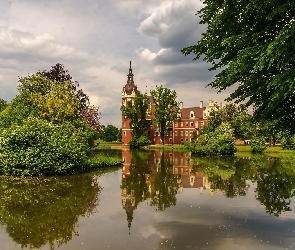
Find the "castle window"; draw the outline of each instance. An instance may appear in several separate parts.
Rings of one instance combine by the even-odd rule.
[[[205,127],[204,126],[204,122],[202,120],[201,124],[201,128]]]
[[[175,127],[178,127],[178,122],[175,122]]]
[[[178,136],[178,131],[175,131],[175,136]]]
[[[185,131],[185,135],[188,136],[188,131]]]
[[[194,125],[193,121],[192,123],[191,121],[190,126],[193,127]]]
[[[180,136],[183,136],[183,131],[180,131]]]
[[[181,127],[183,127],[183,122],[181,122]]]
[[[126,136],[126,131],[124,131],[123,134],[123,136]]]
[[[186,121],[185,126],[188,127],[188,122],[187,123]]]

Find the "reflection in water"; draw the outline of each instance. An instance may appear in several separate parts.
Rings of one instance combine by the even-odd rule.
[[[257,171],[253,178],[257,183],[257,190],[256,188],[257,198],[265,207],[267,212],[276,216],[278,216],[283,212],[287,211],[291,211],[290,206],[291,198],[295,196],[295,191],[294,193],[295,185],[295,163],[291,161],[292,162],[285,162],[278,160],[271,159],[267,161],[261,157],[257,156],[251,160],[252,165]]]
[[[0,205],[0,223],[6,226],[6,230],[9,236],[18,244],[22,247],[39,248],[48,243],[52,250],[54,247],[54,241],[59,246],[71,240],[73,235],[78,235],[76,228],[79,216],[88,216],[96,212],[96,207],[98,204],[98,199],[101,189],[93,175],[87,174],[82,175],[63,177],[42,178],[22,179],[0,178]]]
[[[261,204],[265,206],[267,213],[277,216],[286,211],[290,211],[290,199],[294,197],[295,179],[295,168],[294,164],[286,163],[278,159],[270,159],[262,156],[244,157],[204,157],[192,158],[190,154],[175,152],[169,152],[151,151],[147,152],[137,151],[133,152],[123,151],[122,156],[125,163],[122,172],[122,203],[127,215],[128,227],[130,229],[134,211],[140,202],[147,201],[150,206],[155,206],[157,210],[163,211],[165,209],[176,205],[176,194],[182,192],[184,188],[199,188],[201,193],[206,189],[210,190],[210,195],[220,191],[228,198],[233,198],[239,196],[246,196],[250,186],[250,182],[257,183],[256,194],[256,198]]]

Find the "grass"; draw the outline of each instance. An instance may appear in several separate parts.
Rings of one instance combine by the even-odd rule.
[[[144,149],[151,150],[168,150],[173,151],[171,150],[178,151],[188,151],[186,147],[184,145],[180,145],[176,144],[174,145],[153,145],[145,146]]]
[[[94,150],[102,148],[105,149],[109,149],[112,147],[110,146],[117,145],[122,145],[122,142],[106,142],[102,140],[99,139],[95,141],[95,145],[98,145],[93,148]]]
[[[263,154],[267,156],[273,157],[284,158],[295,158],[295,152],[294,150],[290,150],[284,149],[280,146],[273,146],[271,147],[267,147],[263,150]],[[241,145],[237,146],[236,145],[237,151],[236,155],[238,156],[242,156],[251,155],[251,148],[249,145],[243,146],[239,146]]]

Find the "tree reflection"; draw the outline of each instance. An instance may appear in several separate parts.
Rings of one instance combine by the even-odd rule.
[[[249,164],[249,160],[244,158],[230,157],[199,157],[193,159],[194,164],[193,171],[196,172],[201,172],[208,177],[208,180],[210,184],[210,188],[213,190],[221,190],[227,198],[232,198],[238,196],[245,196],[249,188],[249,184],[247,184],[247,180],[249,180],[252,171]]]
[[[253,179],[257,182],[256,194],[256,198],[265,206],[267,213],[279,216],[282,212],[291,211],[290,205],[291,201],[291,198],[295,196],[295,191],[294,193],[295,185],[295,163],[291,161],[284,161],[273,159],[269,159],[268,161],[264,158],[260,156],[254,156],[251,161],[252,165],[257,169],[257,172]]]
[[[194,163],[193,170],[195,172],[201,172],[207,176],[211,190],[219,190],[223,192],[226,197],[231,198],[238,196],[245,196],[249,188],[249,181],[255,182],[257,186],[255,190],[256,194],[256,198],[261,204],[265,206],[266,212],[273,215],[278,216],[283,212],[292,210],[290,209],[291,198],[295,196],[295,162],[276,159],[272,158],[268,158],[262,155],[253,155],[249,158],[227,157],[200,157],[192,159]]]
[[[176,206],[176,195],[179,188],[181,179],[179,175],[175,175],[172,170],[173,169],[168,160],[164,158],[164,154],[162,152],[159,163],[160,164],[156,164],[153,168],[152,174],[151,174],[154,184],[154,188],[151,203],[152,206],[156,206],[158,210],[162,211],[172,206]]]
[[[82,175],[46,178],[22,179],[0,178],[0,201],[1,205],[0,210],[0,223],[6,226],[6,231],[13,240],[22,247],[39,248],[48,243],[53,250],[55,242],[59,246],[71,240],[73,235],[77,237],[78,233],[76,229],[79,216],[88,216],[96,212],[96,208],[98,204],[98,197],[101,191],[101,187],[99,187],[96,179],[90,174],[84,174]]]
[[[164,158],[164,154],[159,153],[159,150],[156,154],[150,151],[131,151],[132,158],[129,166],[127,163],[123,170],[123,176],[121,185],[122,193],[122,203],[123,207],[126,211],[129,230],[131,227],[131,223],[133,219],[133,213],[139,203],[147,200],[151,206],[157,207],[157,210],[164,210],[176,204],[176,194],[179,188],[180,178],[172,173],[172,166]]]

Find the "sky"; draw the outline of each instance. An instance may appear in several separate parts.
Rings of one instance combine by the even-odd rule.
[[[222,103],[228,95],[228,91],[217,94],[217,90],[205,86],[214,79],[215,72],[209,72],[210,65],[200,59],[193,61],[193,55],[185,57],[181,52],[182,48],[196,44],[201,37],[201,33],[206,30],[206,25],[198,25],[200,18],[195,14],[203,5],[202,1],[195,0],[51,0],[0,0],[0,98],[10,102],[17,94],[18,78],[33,74],[39,71],[48,70],[57,63],[61,63],[73,78],[90,98],[91,104],[99,107],[101,114],[101,123],[105,125],[110,124],[121,127],[121,114],[120,109],[122,88],[126,84],[129,64],[131,60],[135,83],[140,91],[144,93],[161,85],[176,91],[178,102],[183,101],[185,107],[197,107],[202,100],[206,106],[210,99]]]

